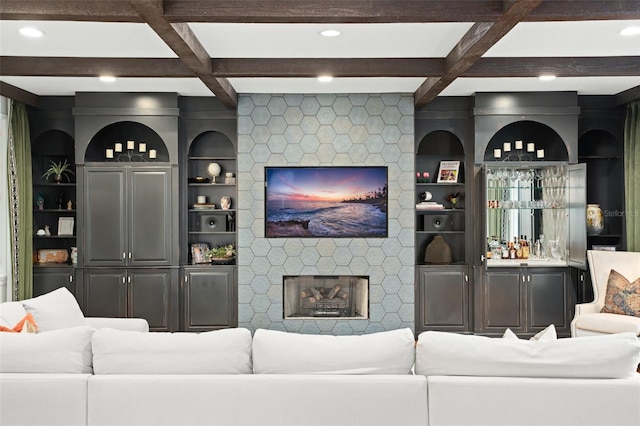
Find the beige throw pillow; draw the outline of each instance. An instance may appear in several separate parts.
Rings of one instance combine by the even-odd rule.
[[[631,282],[618,272],[612,269],[609,276],[604,305],[600,312],[633,316],[640,317],[640,277]]]

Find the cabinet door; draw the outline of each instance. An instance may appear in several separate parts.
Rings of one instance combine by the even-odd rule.
[[[122,269],[85,269],[84,274],[84,310],[85,316],[104,317],[127,317],[127,299],[126,270]]]
[[[84,257],[86,266],[126,266],[126,243],[127,239],[125,187],[125,168],[87,168],[85,174],[85,208]]]
[[[482,315],[483,321],[482,325],[483,327],[482,332],[497,333],[503,333],[506,328],[510,328],[515,332],[525,331],[525,327],[523,314],[524,312],[524,298],[523,285],[518,267],[513,270],[487,270],[482,287],[483,309]]]
[[[570,316],[568,303],[569,293],[568,288],[569,284],[568,273],[567,269],[549,269],[541,270],[529,268],[526,272],[526,276],[528,292],[528,317],[527,321],[529,330],[534,333],[540,331],[549,325],[554,324],[558,333],[569,333],[569,328]]]
[[[417,316],[418,320],[417,324],[418,332],[429,330],[456,331],[469,331],[469,275],[466,267],[458,269],[450,267],[446,269],[423,267],[418,269]]]
[[[163,167],[131,168],[128,187],[130,236],[129,245],[129,266],[169,266],[171,262],[172,238],[173,233],[171,223],[172,212],[171,193],[171,169]]]
[[[39,269],[35,268],[33,274],[33,298],[50,292],[62,287],[66,287],[72,294],[76,295],[76,288],[74,280],[74,268],[67,268],[53,269],[55,268]]]
[[[185,331],[202,331],[237,326],[237,320],[236,308],[237,304],[234,283],[234,268],[210,268],[208,269],[190,269],[185,271],[184,304],[184,325]]]
[[[175,299],[174,288],[177,284],[177,277],[173,278],[174,272],[170,269],[154,269],[140,270],[130,269],[127,278],[129,298],[128,299],[129,303],[128,316],[136,318],[145,318],[149,323],[150,330],[155,331],[173,331],[172,316],[177,316],[173,302]],[[177,269],[174,273],[177,275]]]

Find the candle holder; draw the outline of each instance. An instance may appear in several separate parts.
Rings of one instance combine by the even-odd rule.
[[[522,140],[516,140],[512,146],[511,142],[504,142],[501,148],[497,148],[493,149],[493,156],[496,161],[526,161],[543,160],[545,155],[544,153],[544,149],[536,149],[534,142],[529,142],[525,144]]]
[[[135,141],[129,139],[126,143],[116,142],[112,148],[106,148],[105,155],[106,161],[121,162],[154,162],[157,158],[157,150],[153,149],[147,149],[147,144],[143,142],[139,142],[137,150],[136,147]],[[126,145],[126,149],[122,149],[125,147]]]

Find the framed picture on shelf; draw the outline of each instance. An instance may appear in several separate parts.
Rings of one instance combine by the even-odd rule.
[[[73,236],[74,218],[72,217],[60,217],[58,221],[58,235],[63,236]]]
[[[459,175],[460,161],[441,161],[438,173],[437,183],[457,183],[458,181]]]
[[[195,243],[191,245],[191,250],[192,264],[199,264],[210,263],[205,253],[209,250],[209,245],[206,243]]]

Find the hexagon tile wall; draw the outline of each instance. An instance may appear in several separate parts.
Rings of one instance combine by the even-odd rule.
[[[414,329],[414,129],[413,96],[405,94],[283,95],[254,94],[240,96],[238,108],[238,271],[239,325],[253,330],[263,328],[314,334],[352,335],[408,327]],[[314,166],[387,165],[389,176],[389,238],[286,238],[266,239],[264,227],[264,168],[268,166]],[[319,319],[283,319],[283,275],[368,275],[370,279],[370,318],[361,320]]]

